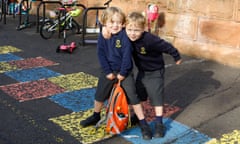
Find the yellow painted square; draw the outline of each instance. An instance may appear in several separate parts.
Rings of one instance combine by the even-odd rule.
[[[16,70],[17,68],[18,67],[8,64],[10,63],[4,62],[0,62],[0,73],[3,73],[9,71]]]
[[[93,76],[89,74],[87,74],[83,72],[78,72],[80,73],[75,73],[71,74],[63,75],[56,77],[52,77],[48,79],[48,80],[52,82],[69,91],[71,91],[83,89],[88,88],[92,88],[97,86],[98,78]]]
[[[0,46],[0,54],[3,54],[15,52],[19,52],[22,50],[15,47],[6,45],[7,46]]]
[[[84,129],[81,125],[80,127],[80,121],[85,119],[91,115],[93,114],[93,109],[90,109],[86,111],[77,112],[73,112],[73,113],[54,118],[50,118],[49,120],[60,126],[63,130],[68,132],[81,143],[86,144],[93,143],[104,139],[112,137],[114,135],[108,134],[106,134],[105,131],[106,126],[107,125],[103,124],[97,129],[93,126],[85,127]],[[102,111],[102,117],[104,117],[105,113],[105,111]]]

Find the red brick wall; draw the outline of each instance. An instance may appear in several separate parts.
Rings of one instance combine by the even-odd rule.
[[[235,67],[240,67],[240,47],[239,49],[240,41],[240,0],[113,0],[110,6],[117,6],[121,8],[126,14],[131,11],[145,11],[148,4],[157,4],[160,12],[165,12],[165,23],[164,27],[155,29],[156,28],[152,27],[153,32],[171,42],[176,46],[182,54],[213,60],[223,64],[229,65]],[[95,6],[103,6],[103,3],[108,0],[81,0],[81,3],[88,7]],[[89,17],[94,21],[92,16]],[[90,27],[93,24],[89,23]]]

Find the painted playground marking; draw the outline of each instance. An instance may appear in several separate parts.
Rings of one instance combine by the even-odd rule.
[[[69,91],[79,90],[81,89],[88,88],[92,88],[97,86],[98,78],[89,74],[87,74],[83,72],[81,72],[77,73],[69,74],[65,75],[61,75],[57,77],[53,77],[48,79],[50,81],[53,83],[54,83]]]
[[[54,102],[66,108],[71,109],[73,113],[49,119],[49,120],[58,125],[65,131],[68,131],[74,138],[83,143],[91,143],[97,141],[99,141],[112,136],[105,134],[104,126],[96,130],[94,127],[82,128],[78,123],[93,113],[93,104],[95,88],[97,86],[98,78],[82,72],[64,75],[50,71],[43,67],[57,64],[41,57],[25,59],[9,54],[13,52],[21,52],[20,49],[10,46],[0,46],[0,72],[20,81],[20,83],[18,83],[0,86],[1,90],[17,100],[21,102],[24,101],[47,97]],[[155,144],[162,143],[173,143],[177,144],[181,143],[188,144],[203,143],[210,140],[209,137],[189,127],[165,117],[164,122],[167,128],[166,134],[164,138],[153,139],[147,142]],[[120,136],[132,143],[145,144],[146,142],[141,137],[140,128],[136,126],[127,130]],[[170,106],[166,104],[165,107],[165,116],[169,116],[181,109],[175,106]],[[154,111],[148,107],[149,103],[145,102],[146,111],[149,123],[153,126],[153,116],[151,113]],[[24,77],[28,75],[30,76],[26,79],[17,79],[20,77]],[[190,62],[201,62],[201,60],[195,61],[188,61]],[[138,137],[129,137],[133,135]],[[38,74],[42,76],[37,77]]]
[[[66,90],[54,84],[47,80],[43,79],[41,80],[34,81],[28,82],[18,83],[1,86],[0,87],[1,90],[10,96],[21,102],[25,101],[30,100],[47,97],[55,94],[64,92]]]
[[[34,81],[35,80],[43,79],[51,77],[55,77],[61,75],[60,73],[57,73],[46,68],[42,67],[36,67],[38,68],[25,69],[21,70],[17,70],[6,72],[5,71],[5,75],[6,75],[20,82]]]
[[[140,128],[137,126],[132,127],[123,132],[120,136],[124,138],[126,140],[132,143],[137,144],[147,144],[145,143],[154,144],[165,143],[178,144],[182,143],[187,144],[201,144],[206,142],[210,140],[211,139],[207,136],[189,127],[172,120],[168,118],[164,118],[164,123],[167,129],[166,132],[165,136],[162,138],[153,138],[152,140],[148,140],[148,141],[142,139]],[[97,129],[93,126],[86,127],[84,128],[79,125],[80,121],[87,118],[88,116],[92,115],[94,109],[90,109],[86,111],[74,112],[70,114],[64,115],[59,117],[51,118],[49,120],[60,126],[62,129],[68,132],[81,143],[86,144],[97,142],[102,140],[108,138],[112,137],[114,135],[106,134],[105,131],[105,125],[103,125],[99,128]],[[151,127],[153,127],[153,122],[150,122]]]
[[[94,126],[84,127],[86,128],[81,127],[79,123],[80,123],[81,120],[85,119],[91,115],[92,115],[93,111],[93,109],[89,109],[85,111],[76,112],[58,117],[48,119],[58,125],[64,130],[68,132],[76,139],[80,142],[84,144],[87,144],[103,140],[104,139],[111,137],[113,135],[107,134],[105,132],[105,125],[100,126],[97,130]],[[104,114],[103,111],[102,114]]]
[[[219,139],[215,139],[215,138],[206,143],[207,144],[240,144],[240,130],[233,130],[231,133],[223,134],[221,138]]]
[[[22,50],[12,46],[6,45],[4,46],[0,46],[0,54],[3,54],[17,52],[21,52]]]

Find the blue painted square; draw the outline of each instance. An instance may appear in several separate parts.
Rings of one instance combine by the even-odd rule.
[[[178,144],[182,143],[187,144],[201,144],[206,142],[210,140],[211,138],[193,129],[192,129],[185,125],[179,123],[168,118],[164,118],[164,124],[166,127],[166,132],[164,137],[162,138],[154,138],[150,140],[143,140],[142,138],[141,131],[139,127],[135,127],[127,130],[122,133],[122,136],[127,140],[133,143],[140,144],[147,144],[145,143],[152,144],[169,143],[174,144]],[[153,133],[154,131],[154,122],[151,122],[150,125],[152,129]],[[129,138],[128,138],[125,136],[134,136]]]
[[[10,77],[20,82],[32,81],[42,79],[51,77],[55,77],[61,75],[60,73],[57,73],[48,69],[41,67],[39,68],[35,68],[19,70],[15,71],[14,71],[7,72],[3,73]]]
[[[56,103],[57,103],[65,108],[69,109],[75,112],[82,111],[92,108],[93,108],[94,104],[94,97],[96,90],[95,88],[90,88],[86,89],[83,89],[76,91],[67,92],[54,95],[48,98]]]
[[[21,60],[22,58],[12,54],[8,53],[6,54],[0,54],[0,62],[4,62],[16,60]]]

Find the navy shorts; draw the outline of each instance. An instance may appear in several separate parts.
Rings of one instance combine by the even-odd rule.
[[[95,96],[95,100],[100,102],[104,102],[105,101],[110,97],[111,91],[113,87],[113,85],[117,82],[116,78],[115,80],[108,80],[106,77],[105,73],[102,72],[99,78],[99,79]],[[136,91],[134,78],[132,73],[131,72],[121,83],[121,85],[124,90],[128,100],[128,103],[132,105],[139,104],[140,102],[140,101],[137,95]]]
[[[163,69],[161,70],[160,70],[148,72],[139,71],[137,75],[136,82],[136,89],[138,96],[141,101],[146,101],[148,97],[152,105],[153,106],[163,106],[164,96],[164,74],[165,70]]]

